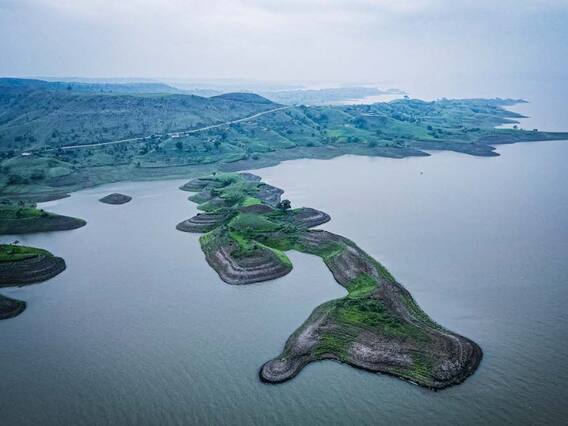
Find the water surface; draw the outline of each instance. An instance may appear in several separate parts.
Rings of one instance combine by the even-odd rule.
[[[184,181],[170,181],[114,184],[75,193],[70,198],[44,204],[45,209],[86,218],[88,226],[72,231],[17,237],[24,244],[44,247],[66,259],[68,270],[46,283],[3,291],[6,295],[28,301],[28,309],[17,318],[0,322],[0,425],[189,424],[458,424],[525,424],[562,423],[567,415],[568,356],[566,352],[568,309],[568,195],[566,167],[568,141],[502,146],[498,158],[480,158],[445,152],[426,158],[393,159],[346,156],[330,160],[296,160],[256,172],[270,183],[282,187],[295,206],[306,205],[327,211],[334,219],[323,227],[352,239],[381,262],[410,290],[424,310],[441,324],[478,342],[486,354],[477,373],[463,384],[441,392],[429,391],[390,377],[371,374],[329,361],[310,365],[292,381],[277,386],[261,384],[256,376],[260,365],[279,353],[287,338],[319,303],[345,294],[318,258],[292,252],[293,273],[272,282],[243,286],[228,286],[209,268],[199,248],[197,236],[176,231],[175,224],[197,212],[185,193],[176,188]],[[133,195],[133,201],[121,206],[105,205],[96,200],[112,191]]]

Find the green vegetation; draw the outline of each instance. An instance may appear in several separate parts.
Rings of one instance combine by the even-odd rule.
[[[446,149],[475,155],[494,156],[493,144],[568,138],[568,134],[494,128],[500,124],[512,123],[521,116],[503,108],[521,101],[497,99],[440,100],[431,102],[408,99],[370,105],[335,106],[296,106],[284,108],[255,94],[227,94],[210,98],[174,93],[105,93],[76,90],[64,90],[28,82],[17,84],[0,79],[0,171],[0,197],[12,199],[54,197],[85,187],[115,181],[203,175],[217,170],[230,171],[262,167],[295,158],[328,158],[344,154],[399,157],[427,155],[424,150]],[[252,119],[210,128],[209,126],[252,116]],[[262,111],[274,112],[257,116]]]
[[[37,256],[41,255],[46,256],[51,256],[51,253],[46,250],[37,248],[24,246],[20,246],[16,244],[0,244],[0,262],[9,262],[18,261],[31,258]]]
[[[14,203],[4,201],[0,203],[0,234],[20,234],[66,230],[75,229],[83,226],[87,223],[81,219],[65,216],[47,212],[42,209],[36,208],[35,204],[21,201]]]
[[[308,362],[331,358],[373,371],[392,374],[431,388],[442,388],[462,381],[476,370],[482,352],[474,342],[444,329],[433,321],[419,308],[410,295],[383,266],[348,239],[325,231],[309,229],[330,220],[326,214],[310,208],[291,209],[290,201],[279,199],[283,191],[261,182],[250,174],[220,173],[189,181],[182,189],[201,191],[190,199],[197,201],[203,200],[198,208],[208,211],[208,215],[199,215],[182,223],[206,223],[206,229],[196,226],[183,229],[192,233],[207,229],[200,242],[208,262],[228,284],[244,284],[268,280],[287,274],[293,267],[284,251],[295,250],[319,256],[330,270],[336,281],[348,291],[347,296],[327,302],[316,308],[310,317],[288,340],[282,354],[264,365],[260,374],[261,379],[270,382],[279,382],[290,379]]]
[[[28,285],[47,280],[61,273],[66,267],[65,263],[63,259],[52,255],[49,251],[33,247],[20,246],[17,241],[11,244],[0,244],[0,288],[7,287]],[[26,306],[26,302],[8,298],[0,294],[0,320],[14,317],[23,312]]]

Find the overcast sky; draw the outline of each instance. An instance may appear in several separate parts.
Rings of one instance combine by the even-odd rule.
[[[290,81],[345,82],[382,82],[419,79],[434,77],[440,79],[461,77],[479,80],[511,78],[560,78],[568,74],[568,0],[295,0],[289,1],[229,0],[0,0],[0,76],[15,76],[231,78]]]

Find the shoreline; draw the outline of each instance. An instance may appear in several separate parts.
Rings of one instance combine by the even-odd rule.
[[[329,160],[346,156],[395,159],[404,159],[416,157],[428,157],[440,153],[453,153],[461,155],[470,155],[483,158],[497,157],[501,155],[500,147],[521,144],[527,144],[557,142],[568,142],[568,138],[531,141],[510,142],[495,144],[489,155],[477,155],[445,148],[426,147],[421,150],[421,154],[411,154],[403,156],[385,155],[373,155],[366,152],[325,152],[325,155],[305,156],[297,156],[293,155],[276,160],[269,159],[251,160],[251,164],[243,165],[243,167],[234,167],[227,163],[222,168],[212,167],[204,169],[195,170],[196,166],[185,166],[188,170],[180,170],[174,173],[157,176],[151,176],[131,177],[127,179],[121,179],[95,183],[71,189],[64,193],[48,193],[32,195],[27,194],[13,195],[0,194],[0,200],[23,200],[35,202],[41,204],[68,198],[74,193],[84,190],[105,187],[103,186],[125,183],[134,183],[181,180],[199,176],[217,171],[224,172],[242,172],[253,171],[276,166],[289,161],[308,160]],[[170,169],[179,168],[178,166],[163,167],[163,169]]]

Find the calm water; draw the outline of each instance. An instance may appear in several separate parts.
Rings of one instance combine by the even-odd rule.
[[[568,356],[565,345],[568,340],[568,193],[566,168],[568,141],[502,146],[499,158],[478,158],[452,153],[437,153],[431,157],[399,160],[348,156],[328,161],[298,160],[256,172],[269,182],[282,187],[295,206],[307,205],[328,211],[334,219],[324,228],[351,238],[386,265],[436,321],[479,342],[486,355],[477,373],[462,385],[435,393],[390,377],[370,374],[328,361],[310,365],[295,379],[278,387],[259,383],[257,368],[280,351],[286,339],[319,303],[346,294],[317,258],[292,252],[295,269],[289,276],[267,283],[238,287],[225,285],[206,264],[196,236],[175,231],[175,224],[197,212],[185,193],[176,189],[183,181],[115,184],[76,193],[70,198],[44,204],[46,209],[86,218],[88,226],[74,231],[17,237],[22,243],[44,247],[67,259],[68,270],[46,283],[2,292],[28,301],[28,309],[17,318],[0,322],[0,421],[1,425],[208,424],[475,424],[531,424],[562,423],[568,415]],[[120,207],[101,204],[97,199],[115,190],[133,195],[133,201]]]

